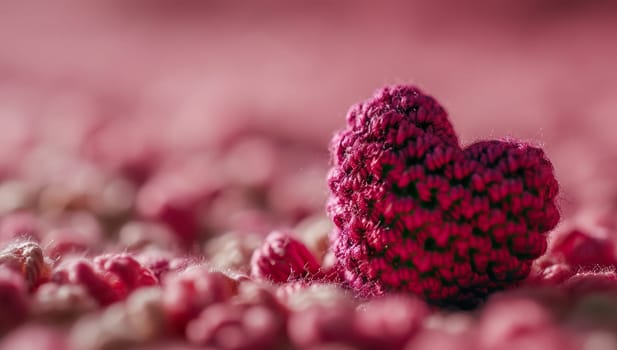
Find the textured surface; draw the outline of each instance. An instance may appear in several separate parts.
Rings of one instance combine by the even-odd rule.
[[[233,2],[218,0],[21,0],[0,2],[0,288],[0,350],[167,350],[256,348],[316,350],[351,349],[587,350],[617,349],[617,275],[614,270],[617,241],[617,139],[615,135],[617,36],[617,2],[610,0],[382,0],[321,0]],[[347,107],[369,95],[379,86],[398,83],[419,84],[447,107],[460,144],[505,136],[541,141],[560,183],[559,207],[565,222],[548,234],[549,249],[531,265],[530,276],[517,287],[493,294],[471,312],[430,307],[410,293],[359,299],[345,284],[290,274],[309,256],[270,253],[265,236],[280,229],[307,247],[323,270],[335,264],[327,234],[333,225],[323,210],[327,195],[328,143],[334,131],[344,126]],[[263,250],[275,268],[263,276],[251,276],[251,256]],[[283,277],[277,282],[268,273]]]
[[[288,282],[299,279],[308,279],[319,278],[322,273],[320,264],[304,244],[300,242],[287,233],[281,232],[273,232],[266,237],[263,245],[260,249],[256,249],[251,260],[251,274],[254,278],[269,280],[280,283]]]
[[[554,227],[560,219],[555,203],[558,187],[551,164],[540,148],[512,141],[480,141],[462,149],[444,110],[435,100],[412,86],[395,86],[382,89],[372,98],[351,108],[347,117],[348,126],[334,137],[331,146],[333,167],[329,176],[329,185],[332,193],[328,210],[338,229],[335,235],[335,254],[343,266],[346,278],[360,293],[378,295],[390,291],[410,291],[435,303],[463,303],[515,284],[528,275],[532,261],[546,251],[546,232]]]

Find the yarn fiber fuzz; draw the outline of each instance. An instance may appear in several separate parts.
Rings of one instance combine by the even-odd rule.
[[[438,305],[464,306],[475,303],[493,291],[505,289],[515,285],[529,274],[532,261],[544,253],[547,246],[545,233],[555,227],[561,217],[554,201],[559,189],[552,165],[541,149],[522,142],[507,140],[478,141],[463,149],[444,109],[437,101],[413,86],[384,87],[370,99],[351,108],[347,115],[347,126],[333,137],[330,147],[332,167],[328,176],[330,195],[327,210],[336,227],[332,237],[335,254],[349,285],[364,296],[379,295],[391,292],[410,292]]]

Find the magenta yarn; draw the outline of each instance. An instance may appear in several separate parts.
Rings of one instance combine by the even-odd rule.
[[[278,231],[274,231],[267,236],[261,248],[254,251],[251,260],[251,275],[256,278],[282,283],[305,278],[313,279],[322,277],[320,264],[304,244],[287,233]]]
[[[351,287],[364,295],[378,295],[390,292],[411,292],[435,304],[471,305],[492,291],[504,289],[517,283],[528,275],[533,260],[546,251],[545,233],[556,225],[560,216],[555,203],[558,187],[551,164],[542,149],[517,141],[480,141],[462,149],[444,109],[431,97],[412,86],[384,87],[372,98],[351,108],[347,116],[347,126],[335,135],[331,143],[332,166],[328,180],[331,193],[327,211],[337,227],[333,237],[335,254]]]

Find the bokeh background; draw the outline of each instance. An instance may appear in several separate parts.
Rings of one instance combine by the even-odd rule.
[[[73,159],[85,159],[108,172],[124,172],[137,183],[136,192],[155,170],[191,155],[200,160],[217,150],[234,154],[226,176],[241,174],[238,181],[259,182],[281,166],[288,176],[277,178],[289,182],[282,203],[290,196],[318,211],[326,195],[327,143],[333,132],[342,126],[347,108],[385,84],[414,83],[437,98],[447,109],[462,141],[508,136],[527,139],[544,146],[552,160],[562,186],[561,207],[567,217],[583,208],[611,214],[617,202],[617,140],[615,136],[617,100],[617,6],[614,1],[583,0],[373,1],[274,1],[122,0],[94,1],[62,0],[53,1],[0,1],[0,175],[3,179],[22,178],[34,179],[67,178],[78,183]],[[250,141],[235,148],[239,135],[250,135]],[[0,192],[13,199],[15,190]]]
[[[0,0],[0,349],[176,349],[194,349],[189,343],[231,349],[271,349],[274,345],[314,349],[333,340],[368,348],[383,348],[383,341],[398,349],[409,340],[408,349],[442,348],[495,349],[617,349],[617,136],[617,0],[244,0]],[[490,298],[488,304],[473,312],[430,312],[412,295],[383,303],[356,299],[337,279],[334,254],[328,250],[332,223],[325,213],[330,137],[344,125],[347,109],[386,84],[414,83],[446,107],[463,145],[482,139],[512,137],[527,140],[545,148],[561,186],[562,225],[548,235],[549,251],[534,264],[525,286]]]

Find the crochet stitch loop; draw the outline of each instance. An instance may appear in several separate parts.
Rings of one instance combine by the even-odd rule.
[[[379,295],[389,292],[411,292],[434,304],[459,306],[472,305],[492,291],[504,289],[517,283],[528,275],[532,261],[546,251],[545,233],[557,224],[560,216],[555,204],[558,187],[551,164],[541,149],[515,141],[481,141],[462,149],[445,110],[431,97],[412,86],[383,87],[373,98],[352,107],[347,116],[347,127],[334,136],[330,147],[333,165],[328,176],[331,195],[326,209],[337,227],[332,237],[334,251],[348,283],[362,295]]]

